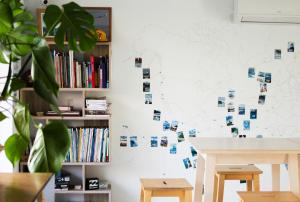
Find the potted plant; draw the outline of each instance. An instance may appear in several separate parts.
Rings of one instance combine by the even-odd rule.
[[[4,87],[1,93],[0,102],[14,101],[13,111],[11,112],[1,107],[0,117],[0,121],[4,120],[8,116],[12,116],[16,131],[7,140],[4,145],[0,145],[0,153],[3,149],[7,157],[14,166],[19,162],[22,155],[28,146],[30,141],[30,125],[32,120],[30,112],[27,104],[22,102],[16,97],[15,92],[27,86],[23,78],[26,66],[31,63],[31,78],[34,91],[38,95],[51,106],[52,110],[58,111],[57,98],[59,88],[55,79],[55,71],[49,47],[44,37],[55,28],[57,31],[55,35],[55,41],[58,47],[64,48],[64,39],[68,38],[69,49],[76,51],[87,51],[93,48],[97,40],[93,17],[77,4],[73,2],[65,4],[60,7],[53,5],[49,5],[45,11],[44,20],[48,31],[43,37],[38,33],[37,26],[31,13],[26,10],[20,0],[0,0],[0,63],[8,64],[8,70]],[[70,146],[70,137],[66,125],[61,121],[53,121],[43,125],[39,123],[34,124],[37,129],[36,136],[29,155],[28,165],[30,172],[57,172],[61,167],[61,163],[65,158]],[[20,60],[26,56],[26,59],[18,72],[14,74],[12,68],[13,63]]]

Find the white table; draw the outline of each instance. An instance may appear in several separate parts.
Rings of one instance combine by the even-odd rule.
[[[264,138],[260,139],[252,138],[209,138],[200,137],[196,138],[189,138],[189,140],[198,152],[197,169],[194,202],[202,202],[202,195],[203,183],[204,185],[204,202],[212,202],[213,198],[213,187],[215,167],[216,164],[272,164],[272,187],[273,191],[279,191],[280,187],[280,164],[284,163],[288,163],[288,169],[290,186],[290,190],[297,195],[300,196],[300,178],[299,167],[300,142],[300,138]]]

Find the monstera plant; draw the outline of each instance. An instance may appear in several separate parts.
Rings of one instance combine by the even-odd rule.
[[[8,64],[8,71],[6,76],[0,78],[5,80],[5,84],[0,97],[0,121],[5,120],[8,116],[12,117],[15,126],[15,130],[14,134],[10,135],[4,145],[0,145],[0,153],[3,149],[7,157],[14,166],[17,165],[25,151],[29,147],[31,133],[32,133],[30,125],[33,124],[37,129],[35,137],[30,153],[28,161],[28,165],[30,172],[57,172],[61,167],[61,163],[65,158],[70,146],[70,137],[66,125],[61,121],[53,121],[43,125],[32,120],[28,105],[17,98],[15,93],[28,85],[23,78],[26,71],[26,67],[30,66],[30,75],[35,93],[48,103],[52,110],[58,111],[57,99],[59,87],[55,79],[55,69],[52,59],[50,50],[45,39],[48,33],[52,32],[56,28],[55,41],[58,47],[64,48],[64,40],[68,39],[69,49],[76,51],[87,51],[92,49],[97,41],[93,17],[81,7],[73,2],[61,6],[51,5],[47,6],[43,20],[48,31],[43,37],[38,33],[37,26],[31,13],[26,10],[20,0],[0,0],[0,63]],[[23,59],[22,65],[17,72],[13,71],[13,63]],[[6,109],[3,104],[7,102],[13,102],[13,110]]]

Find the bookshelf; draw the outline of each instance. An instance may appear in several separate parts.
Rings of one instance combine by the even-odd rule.
[[[20,90],[19,95],[20,100],[28,103],[31,114],[34,122],[46,123],[52,120],[63,120],[69,128],[94,129],[104,130],[106,128],[108,132],[106,136],[106,141],[101,148],[106,151],[104,161],[93,160],[92,162],[86,161],[78,161],[73,159],[71,162],[63,162],[62,165],[61,173],[70,176],[70,185],[81,185],[81,189],[55,189],[55,201],[96,201],[111,202],[111,185],[104,189],[87,190],[86,183],[86,178],[97,178],[100,180],[105,180],[99,173],[96,177],[89,172],[94,166],[106,166],[110,165],[111,157],[111,114],[109,110],[104,114],[91,115],[87,113],[86,99],[103,99],[111,89],[111,57],[112,53],[111,46],[111,42],[97,42],[95,48],[91,52],[74,53],[74,60],[81,64],[90,64],[91,54],[96,60],[98,56],[107,58],[106,75],[107,85],[100,85],[101,78],[100,73],[101,68],[99,67],[98,73],[94,76],[100,78],[97,86],[82,85],[76,86],[65,86],[64,81],[60,80],[60,87],[58,95],[58,106],[72,106],[72,110],[80,112],[78,115],[65,115],[61,114],[48,116],[47,114],[51,107],[41,99],[34,91],[33,87],[27,87]],[[65,73],[62,69],[68,66],[57,66],[58,63],[55,63],[55,54],[59,51],[53,40],[49,40],[48,44],[51,50],[54,52],[53,57],[56,68],[56,73],[59,68],[61,74]],[[19,172],[26,172],[27,163],[25,158],[20,162]],[[95,153],[98,152],[95,140],[99,137],[104,138],[104,133],[100,136],[92,134],[92,141],[94,141]],[[65,41],[65,47],[59,55],[70,54],[68,50],[68,43]],[[74,68],[72,74],[68,68],[68,79],[70,79],[70,75],[76,75],[78,69]],[[83,133],[75,137],[83,141],[82,137],[89,137]],[[88,75],[86,82],[83,77],[80,83],[90,82]],[[74,134],[71,132],[71,148],[72,146],[72,138]],[[32,139],[34,139],[35,132],[33,130]],[[99,63],[95,62],[95,69]],[[90,148],[89,141],[86,147]],[[57,77],[64,78],[58,74]],[[97,143],[101,144],[103,139]],[[80,149],[79,153],[84,153]],[[68,58],[66,61],[72,61]],[[82,68],[81,73],[85,70]],[[99,152],[101,150],[99,145]],[[110,104],[108,99],[109,106]]]

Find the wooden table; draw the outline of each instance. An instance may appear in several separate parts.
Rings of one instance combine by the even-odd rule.
[[[198,152],[197,169],[194,198],[194,202],[202,202],[202,195],[203,183],[204,185],[204,202],[213,202],[213,185],[215,168],[216,164],[272,164],[272,187],[273,191],[280,191],[280,164],[284,163],[288,163],[288,169],[290,186],[290,190],[296,195],[300,196],[300,178],[299,167],[300,142],[300,138],[264,138],[260,139],[252,138],[209,138],[200,137],[196,138],[189,138],[189,140]]]
[[[0,173],[0,202],[14,202],[18,201],[27,202],[31,202],[36,200],[41,201],[42,190],[43,190],[45,186],[51,178],[53,174],[51,173],[36,173],[32,174],[28,173]]]

